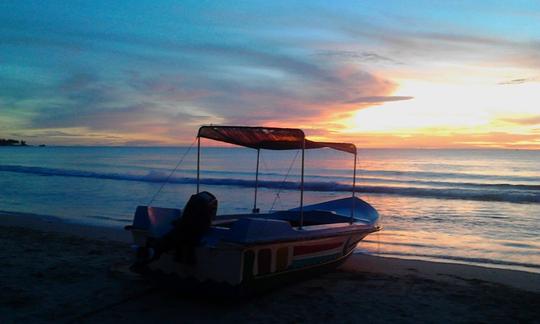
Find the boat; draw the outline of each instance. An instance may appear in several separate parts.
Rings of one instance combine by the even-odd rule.
[[[350,256],[359,242],[369,234],[381,230],[378,212],[367,202],[357,197],[355,193],[356,179],[357,150],[354,144],[346,143],[319,142],[308,140],[302,130],[289,128],[228,126],[201,126],[197,135],[197,192],[189,199],[184,210],[149,206],[137,206],[132,224],[125,227],[132,233],[137,258],[132,270],[147,275],[160,275],[168,278],[172,277],[198,285],[225,287],[227,291],[243,295],[273,287],[280,283],[293,281],[336,268]],[[210,192],[200,191],[201,137],[257,150],[254,203],[252,213],[216,215],[217,200]],[[301,150],[301,172],[299,188],[300,204],[294,209],[263,213],[257,207],[260,150]],[[351,196],[310,205],[304,205],[304,159],[306,149],[328,148],[349,153],[354,157],[354,165]]]

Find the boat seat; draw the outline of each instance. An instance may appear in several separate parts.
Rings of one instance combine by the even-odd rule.
[[[245,242],[256,241],[263,237],[269,239],[277,239],[285,237],[289,237],[294,234],[294,232],[289,222],[284,220],[253,218],[243,218],[236,221],[231,227],[226,240],[237,242]]]

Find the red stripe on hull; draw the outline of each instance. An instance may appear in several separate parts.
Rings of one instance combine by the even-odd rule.
[[[315,245],[295,246],[294,249],[293,255],[295,256],[313,253],[320,252],[325,250],[329,250],[334,249],[339,247],[344,243],[340,242],[337,242],[339,243],[332,243]]]

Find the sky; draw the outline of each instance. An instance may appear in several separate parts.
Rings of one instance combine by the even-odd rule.
[[[485,148],[540,149],[540,2],[536,1],[136,1],[5,1],[0,2],[0,138],[24,139],[31,144],[67,145],[186,145],[192,142],[199,126],[204,124],[297,127],[303,128],[310,139],[353,142],[362,148]]]

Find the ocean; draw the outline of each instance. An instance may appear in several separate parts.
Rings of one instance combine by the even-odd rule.
[[[358,161],[357,190],[359,196],[374,206],[380,212],[383,231],[369,236],[357,246],[357,253],[445,262],[454,262],[540,273],[540,151],[506,150],[426,150],[404,149],[359,149]],[[120,227],[129,224],[136,206],[141,205],[181,208],[196,189],[196,147],[0,147],[0,210],[4,211],[56,216],[66,221],[94,225]],[[201,153],[201,189],[215,193],[219,202],[219,214],[249,212],[253,207],[253,187],[255,178],[256,150],[241,148],[203,147]],[[300,155],[295,151],[261,151],[260,178],[258,205],[262,212],[297,207],[299,203]],[[353,159],[350,154],[324,149],[306,151],[305,204],[350,196]]]

